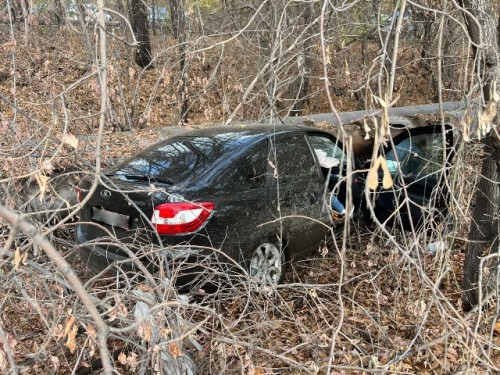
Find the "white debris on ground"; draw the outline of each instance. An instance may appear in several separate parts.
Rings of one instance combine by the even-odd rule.
[[[158,372],[165,375],[197,375],[197,367],[194,361],[184,349],[183,340],[174,338],[182,337],[184,332],[178,331],[187,325],[183,323],[183,318],[172,309],[172,315],[168,318],[163,316],[159,319],[158,314],[160,310],[152,311],[152,308],[159,303],[156,299],[154,293],[143,288],[137,288],[132,292],[137,298],[137,302],[134,309],[134,317],[138,325],[138,333],[140,337],[147,338],[148,346],[160,356],[154,356],[155,359],[151,366],[162,372]],[[187,335],[191,347],[201,350],[201,345],[193,338]],[[180,303],[187,303],[181,296],[178,299]],[[161,308],[161,313],[165,310]]]
[[[436,253],[445,251],[448,247],[448,246],[447,242],[443,241],[434,241],[436,242],[429,243],[427,246],[427,251],[432,254],[435,255]]]

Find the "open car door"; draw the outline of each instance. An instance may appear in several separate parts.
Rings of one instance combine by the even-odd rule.
[[[392,225],[400,225],[406,230],[413,230],[420,226],[426,217],[438,218],[446,213],[448,202],[448,193],[446,181],[452,155],[453,135],[451,125],[438,125],[409,129],[403,129],[384,150],[388,168],[393,180],[393,188],[370,193],[374,208],[375,215],[380,222]]]

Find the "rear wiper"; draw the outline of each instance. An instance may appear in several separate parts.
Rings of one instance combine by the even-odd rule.
[[[125,174],[123,175],[119,175],[128,179],[137,180],[149,181],[153,181],[166,184],[173,185],[173,181],[167,179],[146,174]]]
[[[147,174],[127,174],[117,173],[115,174],[108,174],[105,176],[115,176],[124,177],[129,180],[151,181],[158,182],[161,184],[165,184],[172,185],[175,183],[173,181],[166,178],[157,177]]]

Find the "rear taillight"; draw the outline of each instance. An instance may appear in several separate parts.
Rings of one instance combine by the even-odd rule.
[[[198,202],[194,203],[184,202],[176,202],[174,203],[166,203],[156,206],[151,220],[159,234],[167,234],[172,235],[193,233],[202,227],[210,216],[215,206],[215,204],[211,202]]]

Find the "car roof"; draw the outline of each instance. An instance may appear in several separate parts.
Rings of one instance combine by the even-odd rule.
[[[254,136],[274,134],[278,134],[296,132],[306,132],[310,131],[319,132],[325,132],[319,129],[309,127],[300,125],[287,125],[279,124],[275,125],[255,124],[234,124],[236,125],[205,127],[192,130],[182,134],[179,136],[201,136],[212,137],[225,134],[234,133],[241,133],[241,135],[250,136],[254,135]]]

